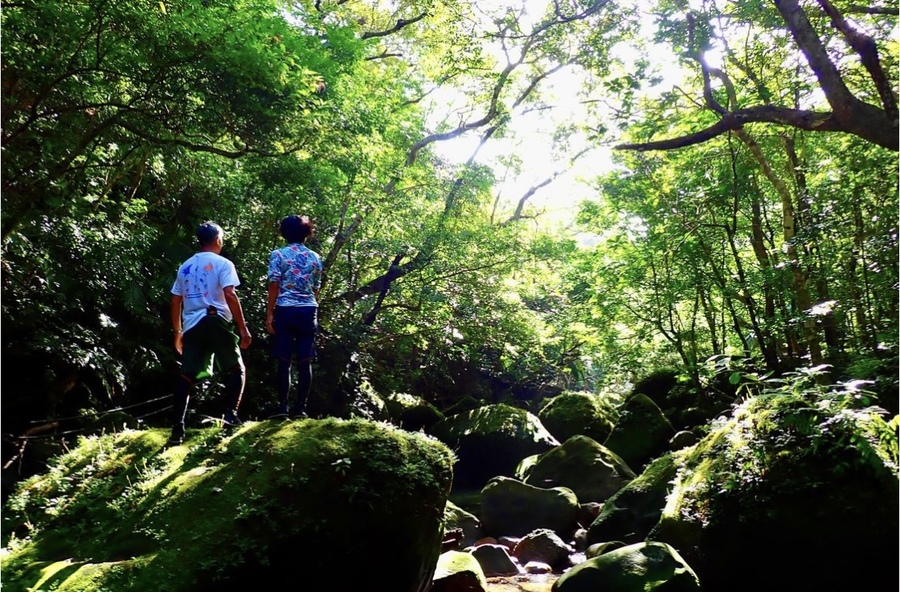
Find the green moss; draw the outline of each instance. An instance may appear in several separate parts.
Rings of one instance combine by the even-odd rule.
[[[656,404],[644,394],[638,393],[630,398],[621,412],[615,427],[603,444],[618,454],[633,470],[638,471],[649,461],[663,453],[668,447],[668,442],[675,433],[673,427]]]
[[[585,435],[601,443],[609,436],[617,417],[617,412],[613,405],[604,398],[597,395],[577,392],[566,392],[555,397],[542,407],[538,415],[541,421],[550,432],[561,442],[565,441],[576,435]]]
[[[546,429],[537,417],[525,410],[502,404],[482,406],[471,411],[447,417],[432,428],[431,433],[457,452],[459,460],[455,468],[454,486],[469,489],[480,488],[492,477],[500,475],[509,476],[514,474],[517,465],[524,457],[545,451],[560,444]]]
[[[853,410],[839,407],[827,400],[808,402],[794,395],[755,397],[736,410],[731,419],[717,422],[709,435],[691,449],[686,450],[662,517],[650,537],[676,546],[711,588],[724,584],[733,572],[753,573],[749,558],[758,548],[766,548],[770,569],[793,574],[792,586],[800,584],[801,573],[810,590],[838,582],[849,583],[864,577],[853,556],[833,552],[848,541],[869,542],[866,559],[876,565],[896,560],[898,517],[895,504],[900,490],[895,459],[896,431],[872,409]],[[746,577],[742,589],[758,589],[764,582]]]
[[[184,445],[165,448],[166,430],[151,430],[85,439],[78,448],[58,459],[51,470],[24,483],[6,506],[3,525],[6,554],[3,560],[4,585],[30,587],[42,579],[52,578],[55,586],[80,581],[83,590],[206,590],[224,582],[239,583],[250,574],[275,574],[295,566],[290,557],[307,555],[324,566],[333,560],[336,568],[356,555],[368,553],[367,522],[374,522],[380,540],[390,540],[400,557],[416,558],[405,569],[407,580],[411,569],[425,579],[439,554],[441,516],[451,484],[453,455],[446,447],[430,437],[378,422],[330,419],[319,421],[249,423],[231,435],[214,428],[191,431]],[[61,561],[73,562],[53,574],[44,571]]]
[[[435,573],[435,580],[446,578],[455,574],[468,573],[472,574],[482,590],[486,590],[488,587],[487,580],[480,564],[476,558],[470,553],[457,551],[449,551],[442,554],[439,558]]]
[[[443,418],[443,414],[433,405],[420,397],[404,393],[395,393],[388,396],[385,400],[386,406],[392,422],[409,431],[427,430]]]

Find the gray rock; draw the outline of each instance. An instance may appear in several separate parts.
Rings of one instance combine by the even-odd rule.
[[[530,574],[545,574],[552,573],[552,569],[550,565],[536,561],[529,561],[523,568],[523,572]]]
[[[533,561],[544,563],[551,566],[554,570],[559,570],[568,564],[568,556],[575,551],[550,529],[538,529],[528,534],[519,541],[513,553],[518,558],[520,563],[526,564]]]
[[[669,450],[674,451],[679,450],[696,444],[699,440],[697,436],[692,432],[688,430],[681,430],[673,436],[669,443]]]

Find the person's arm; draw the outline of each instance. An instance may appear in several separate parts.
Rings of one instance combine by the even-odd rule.
[[[172,296],[170,303],[170,313],[171,321],[174,333],[174,348],[178,354],[182,354],[183,345],[182,344],[183,329],[181,316],[183,297],[177,294]]]
[[[274,311],[278,295],[280,291],[278,282],[270,282],[268,286],[266,312],[266,329],[268,333],[274,335]]]
[[[252,337],[246,324],[241,305],[238,297],[233,286],[228,286],[224,288],[224,297],[234,320],[238,327],[240,338],[240,347],[244,349],[248,348],[251,342]]]

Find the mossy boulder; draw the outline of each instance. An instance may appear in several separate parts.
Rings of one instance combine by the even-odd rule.
[[[526,456],[545,452],[558,445],[558,441],[549,433],[536,416],[527,411],[504,404],[482,406],[473,410],[448,417],[434,425],[430,433],[457,452],[458,461],[454,469],[454,488],[481,488],[494,476],[513,476],[519,463]]]
[[[729,373],[719,373],[705,389],[699,389],[693,384],[680,380],[680,371],[670,368],[665,368],[653,372],[637,382],[632,389],[632,395],[643,394],[653,401],[676,430],[689,430],[705,424],[723,412],[730,412],[731,403],[735,397],[735,387],[728,382]]]
[[[712,431],[694,447],[686,450],[660,520],[647,539],[664,541],[677,548],[696,571],[705,589],[744,591],[772,589],[772,574],[777,574],[779,590],[877,590],[896,580],[900,521],[898,517],[897,428],[900,418],[887,422],[874,408],[856,409],[847,406],[852,397],[821,397],[814,403],[793,395],[768,395],[748,400],[727,420],[714,425]]]
[[[406,393],[393,393],[385,398],[385,403],[391,422],[409,431],[428,430],[445,416],[432,404],[420,397]]]
[[[647,542],[634,544],[603,553],[577,565],[562,575],[552,586],[552,592],[595,592],[599,591],[632,592],[699,592],[701,588],[697,575],[672,546],[658,542]]]
[[[460,398],[442,410],[445,417],[448,417],[476,409],[485,405],[485,402],[470,395],[465,395]]]
[[[671,391],[678,383],[679,370],[673,368],[662,368],[650,373],[636,382],[632,390],[632,394],[643,394],[655,402],[658,406],[662,407],[666,406],[666,401]]]
[[[456,528],[462,529],[463,535],[459,543],[460,547],[464,548],[474,544],[478,540],[482,537],[482,527],[480,519],[476,516],[460,507],[448,499],[443,514],[444,534]]]
[[[576,435],[584,435],[598,442],[603,442],[610,434],[617,418],[616,408],[609,401],[598,395],[580,392],[565,392],[552,399],[543,406],[538,413],[538,417],[551,434],[562,442]]]
[[[526,481],[534,466],[542,455],[540,454],[533,454],[521,460],[515,469],[513,477],[521,481]]]
[[[25,481],[3,508],[3,582],[6,592],[31,590],[145,592],[205,592],[214,590],[276,588],[305,574],[319,574],[328,579],[330,589],[368,589],[374,572],[385,589],[422,592],[430,585],[441,547],[441,520],[452,480],[452,454],[443,444],[427,436],[369,420],[326,420],[248,422],[233,435],[214,428],[189,431],[185,444],[166,448],[167,430],[132,431],[83,439],[77,448],[56,460],[48,472]]]
[[[618,420],[609,436],[602,444],[620,456],[633,471],[640,472],[647,463],[667,451],[670,439],[676,434],[671,424],[654,401],[644,394],[638,393],[629,398],[622,409]]]
[[[475,592],[482,592],[488,588],[487,580],[479,562],[471,553],[452,550],[440,555],[435,571],[433,584],[428,592],[450,592],[463,590]],[[377,585],[373,585],[370,589],[382,589]]]
[[[638,477],[631,481],[608,499],[588,529],[587,540],[589,544],[620,540],[627,544],[631,544],[643,541],[659,521],[666,503],[667,496],[671,491],[671,483],[675,478],[677,467],[674,454],[667,454],[653,461]]]
[[[565,540],[569,540],[577,527],[577,519],[579,508],[577,497],[570,489],[562,487],[548,488],[535,487],[510,478],[496,477],[489,482],[481,492],[481,509],[480,513],[484,535],[498,538],[503,536],[522,537],[536,529],[544,528],[552,530]]]
[[[547,488],[560,486],[569,488],[574,492],[580,502],[603,502],[637,476],[618,455],[587,436],[574,435],[561,445],[539,456],[528,472],[525,482],[530,485]]]

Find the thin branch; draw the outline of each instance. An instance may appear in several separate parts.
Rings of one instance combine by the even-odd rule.
[[[846,13],[877,15],[885,15],[896,16],[900,15],[900,12],[897,7],[892,8],[884,7],[874,7],[850,4],[846,7]]]
[[[372,61],[384,59],[392,57],[403,57],[404,53],[390,52],[385,51],[380,54],[375,56],[369,56],[364,59],[367,61]]]
[[[398,19],[395,25],[390,29],[384,31],[370,32],[365,33],[360,37],[364,40],[368,39],[388,36],[399,31],[408,25],[413,24],[423,19],[427,16],[427,12],[424,12],[419,15],[410,19]]]

